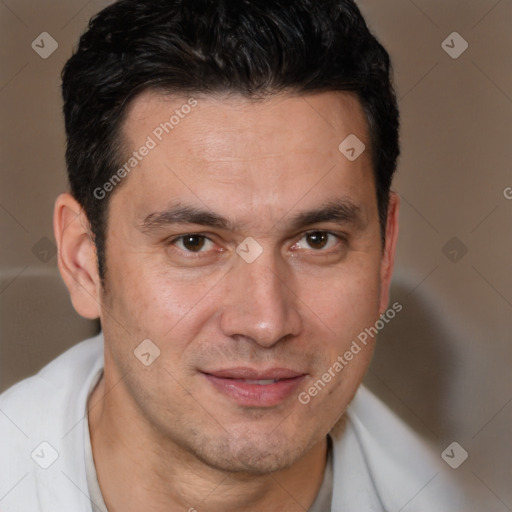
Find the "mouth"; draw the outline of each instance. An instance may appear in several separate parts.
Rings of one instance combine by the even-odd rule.
[[[249,407],[274,407],[285,401],[301,384],[308,374],[284,368],[273,368],[265,370],[260,370],[248,368],[233,368],[228,369],[201,373],[217,392],[239,405]]]

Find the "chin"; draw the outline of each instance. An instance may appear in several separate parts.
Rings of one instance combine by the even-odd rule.
[[[196,445],[194,455],[204,463],[213,468],[225,472],[252,475],[267,475],[290,467],[310,449],[314,443],[308,443],[298,442],[298,437],[288,436],[283,433],[271,432],[256,433],[244,430],[239,431],[233,431],[229,434],[225,432],[222,439],[204,439],[202,443]]]

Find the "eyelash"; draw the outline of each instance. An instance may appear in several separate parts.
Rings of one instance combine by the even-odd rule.
[[[311,230],[304,233],[298,241],[293,244],[295,245],[310,234],[326,234],[334,237],[342,244],[347,245],[347,239],[346,235],[329,231],[321,230]],[[187,233],[187,234],[179,236],[169,240],[167,244],[176,246],[176,242],[181,241],[190,236],[201,237],[213,243],[215,243],[206,234],[200,233]],[[195,252],[184,249],[177,249],[182,252],[186,252],[188,258],[199,258],[207,256],[208,251]],[[337,245],[326,250],[320,249],[309,249],[312,251],[321,254],[329,254],[338,248],[339,251],[338,243]]]

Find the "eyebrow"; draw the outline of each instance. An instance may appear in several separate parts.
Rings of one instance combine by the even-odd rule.
[[[291,228],[295,230],[306,227],[310,225],[325,222],[334,222],[340,224],[348,224],[352,225],[356,228],[362,228],[367,224],[363,218],[362,209],[346,198],[341,200],[327,202],[323,207],[309,211],[301,212],[291,217],[289,224]]]
[[[164,211],[151,213],[145,217],[139,226],[142,232],[149,233],[160,228],[176,224],[195,224],[230,231],[236,231],[238,227],[236,223],[229,219],[213,212],[191,205],[177,204]],[[297,213],[286,220],[287,215],[280,220],[279,224],[286,224],[290,230],[297,230],[315,224],[323,222],[334,222],[340,224],[349,224],[359,229],[363,228],[367,223],[363,217],[361,208],[348,199],[344,198],[336,201],[330,201],[320,208]]]
[[[141,224],[141,230],[144,232],[149,232],[168,225],[177,224],[195,224],[207,226],[214,228],[226,230],[231,230],[235,227],[233,223],[227,219],[217,214],[194,206],[178,204],[164,211],[152,213],[146,217]]]

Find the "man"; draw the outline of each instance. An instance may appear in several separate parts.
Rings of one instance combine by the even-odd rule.
[[[398,155],[398,115],[387,53],[368,30],[355,4],[349,0],[147,0],[120,0],[96,15],[63,72],[63,91],[70,192],[57,198],[54,219],[60,270],[78,314],[101,320],[102,335],[73,347],[33,377],[1,395],[0,506],[1,511],[248,511],[458,511],[463,498],[442,466],[417,437],[360,384],[370,363],[378,326],[399,312],[401,304],[387,305],[398,230],[398,196],[389,191]]]

